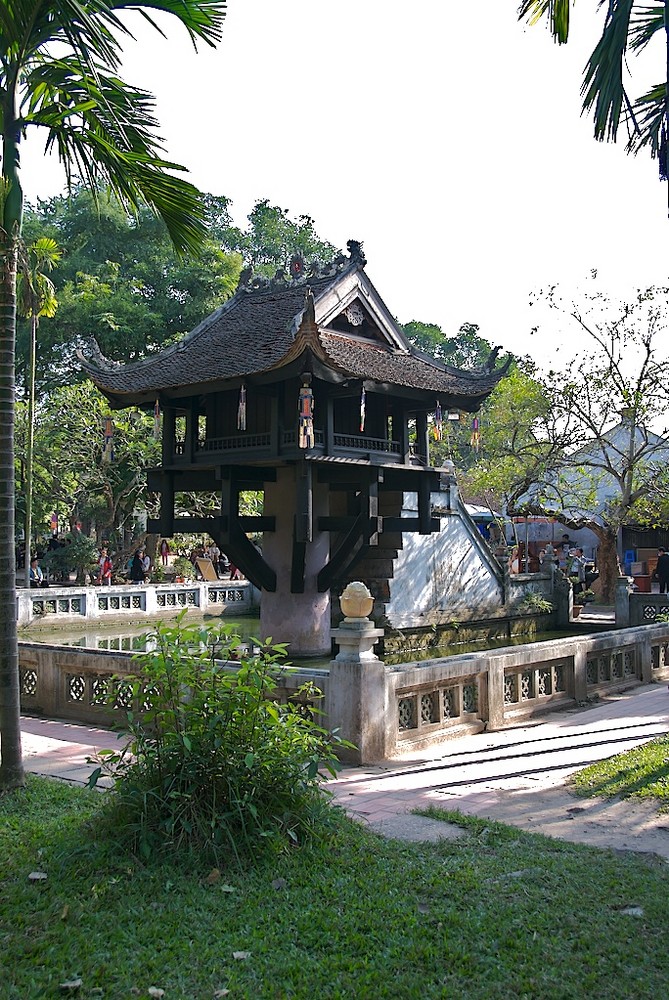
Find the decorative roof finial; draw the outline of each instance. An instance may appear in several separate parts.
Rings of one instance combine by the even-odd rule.
[[[347,247],[351,260],[359,263],[364,267],[367,263],[363,250],[363,245],[361,241],[351,239],[347,241]]]

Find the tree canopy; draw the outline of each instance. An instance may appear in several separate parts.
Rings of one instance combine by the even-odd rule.
[[[516,373],[498,385],[489,402],[494,417],[484,434],[481,459],[466,477],[470,490],[488,490],[512,515],[525,513],[554,516],[570,528],[588,527],[598,537],[600,574],[605,595],[610,598],[619,572],[616,545],[620,526],[660,519],[667,508],[657,483],[667,481],[665,471],[669,457],[669,359],[665,345],[668,315],[666,302],[669,288],[653,288],[639,292],[633,302],[613,303],[593,292],[578,303],[563,298],[555,287],[545,297],[556,326],[568,320],[582,335],[583,349],[562,369],[545,375]]]

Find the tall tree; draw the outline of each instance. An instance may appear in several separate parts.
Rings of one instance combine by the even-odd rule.
[[[591,114],[594,122],[594,135],[597,140],[617,141],[621,122],[626,126],[627,150],[635,153],[645,148],[659,160],[660,177],[665,180],[669,174],[667,135],[669,131],[669,103],[667,82],[669,78],[669,0],[644,0],[640,3],[629,0],[598,0],[602,21],[602,33],[586,64],[581,91],[583,98],[583,111]],[[533,24],[544,21],[558,45],[567,43],[570,35],[570,0],[522,0],[518,9],[519,17]],[[656,36],[664,43],[665,78],[637,97],[630,96],[627,83],[632,81],[628,53],[637,55],[646,51]]]
[[[30,564],[32,528],[33,463],[35,402],[35,372],[37,331],[40,318],[55,316],[57,304],[54,285],[46,272],[56,266],[62,254],[55,241],[49,237],[40,237],[24,250],[19,250],[18,298],[17,307],[20,314],[28,319],[30,331],[27,384],[27,425],[25,455],[25,512],[24,525],[25,551],[24,566],[26,587],[30,587]]]
[[[638,516],[649,524],[653,506],[658,517],[663,517],[661,497],[656,485],[669,460],[669,359],[666,348],[668,288],[640,291],[634,301],[616,305],[595,294],[578,303],[562,300],[556,287],[547,294],[547,302],[555,314],[555,324],[560,327],[559,315],[576,325],[581,335],[582,351],[558,370],[528,380],[511,377],[501,382],[489,400],[494,414],[478,464],[468,475],[469,487],[490,490],[506,507],[508,513],[553,516],[572,529],[589,528],[598,538],[598,565],[604,598],[611,600],[620,569],[617,547],[619,531],[624,524],[636,523]]]
[[[2,170],[0,196],[0,633],[0,789],[14,787],[23,781],[20,733],[18,648],[15,611],[14,505],[14,424],[17,252],[22,229],[23,207],[19,152],[21,140],[30,126],[44,129],[48,147],[56,149],[70,179],[74,171],[92,191],[104,183],[130,209],[145,201],[164,221],[175,244],[181,251],[198,250],[205,237],[202,206],[196,188],[169,171],[182,169],[162,157],[151,94],[122,82],[118,74],[121,58],[120,39],[131,35],[119,13],[132,6],[159,30],[152,13],[162,11],[174,15],[187,29],[194,43],[200,39],[213,46],[220,39],[226,0],[148,0],[130,5],[127,0],[14,0],[0,4],[0,128],[2,140]]]

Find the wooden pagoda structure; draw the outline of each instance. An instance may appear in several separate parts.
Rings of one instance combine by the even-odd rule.
[[[272,281],[244,272],[237,293],[174,346],[136,363],[118,367],[99,355],[81,361],[86,372],[115,408],[159,406],[162,414],[162,465],[148,472],[149,488],[161,495],[160,515],[148,528],[165,536],[184,531],[208,534],[253,583],[262,589],[261,630],[276,640],[290,641],[292,655],[321,655],[330,649],[330,591],[355,578],[356,567],[383,539],[409,530],[427,534],[440,528],[432,514],[429,495],[440,487],[440,472],[429,464],[428,416],[442,409],[476,412],[503,375],[505,368],[465,371],[446,366],[411,347],[366,274],[361,244],[349,241],[349,252],[321,270],[293,257],[288,274],[279,271]],[[220,511],[209,517],[175,516],[177,494],[213,491],[220,496]],[[251,518],[240,511],[239,494],[246,489],[264,492],[263,513]],[[418,495],[417,517],[401,518],[402,496],[409,491]],[[261,548],[248,538],[260,532]]]

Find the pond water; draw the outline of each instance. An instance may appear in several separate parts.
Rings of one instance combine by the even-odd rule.
[[[150,622],[133,627],[119,628],[118,623],[114,626],[80,629],[23,630],[18,638],[28,641],[57,645],[75,646],[79,648],[117,651],[140,652],[146,649],[146,637],[153,627]],[[544,642],[575,635],[574,630],[563,630],[494,639],[483,639],[421,649],[407,649],[402,652],[384,657],[384,662],[390,666],[408,663],[413,663],[526,644]],[[244,643],[253,638],[261,638],[259,616],[236,616],[224,621],[233,627]],[[330,657],[310,658],[296,660],[296,665],[305,668],[325,669],[329,663]],[[221,625],[221,617],[206,616],[201,620],[204,625]]]
[[[146,649],[146,635],[150,633],[157,623],[146,622],[141,625],[120,628],[118,624],[106,627],[92,627],[77,629],[60,628],[35,630],[27,629],[19,631],[19,640],[55,645],[74,646],[85,649],[138,652]],[[224,624],[233,626],[235,631],[243,641],[259,637],[260,623],[258,616],[237,616],[225,619]],[[220,625],[223,620],[219,617],[205,616],[197,621],[205,625]],[[195,620],[188,624],[197,624]]]
[[[384,662],[389,665],[395,665],[439,659],[471,653],[481,652],[526,644],[546,642],[557,639],[570,637],[574,635],[574,631],[568,630],[555,631],[538,633],[534,635],[529,634],[494,638],[484,638],[422,649],[415,648],[396,654],[384,656]],[[581,629],[577,634],[583,634]]]

